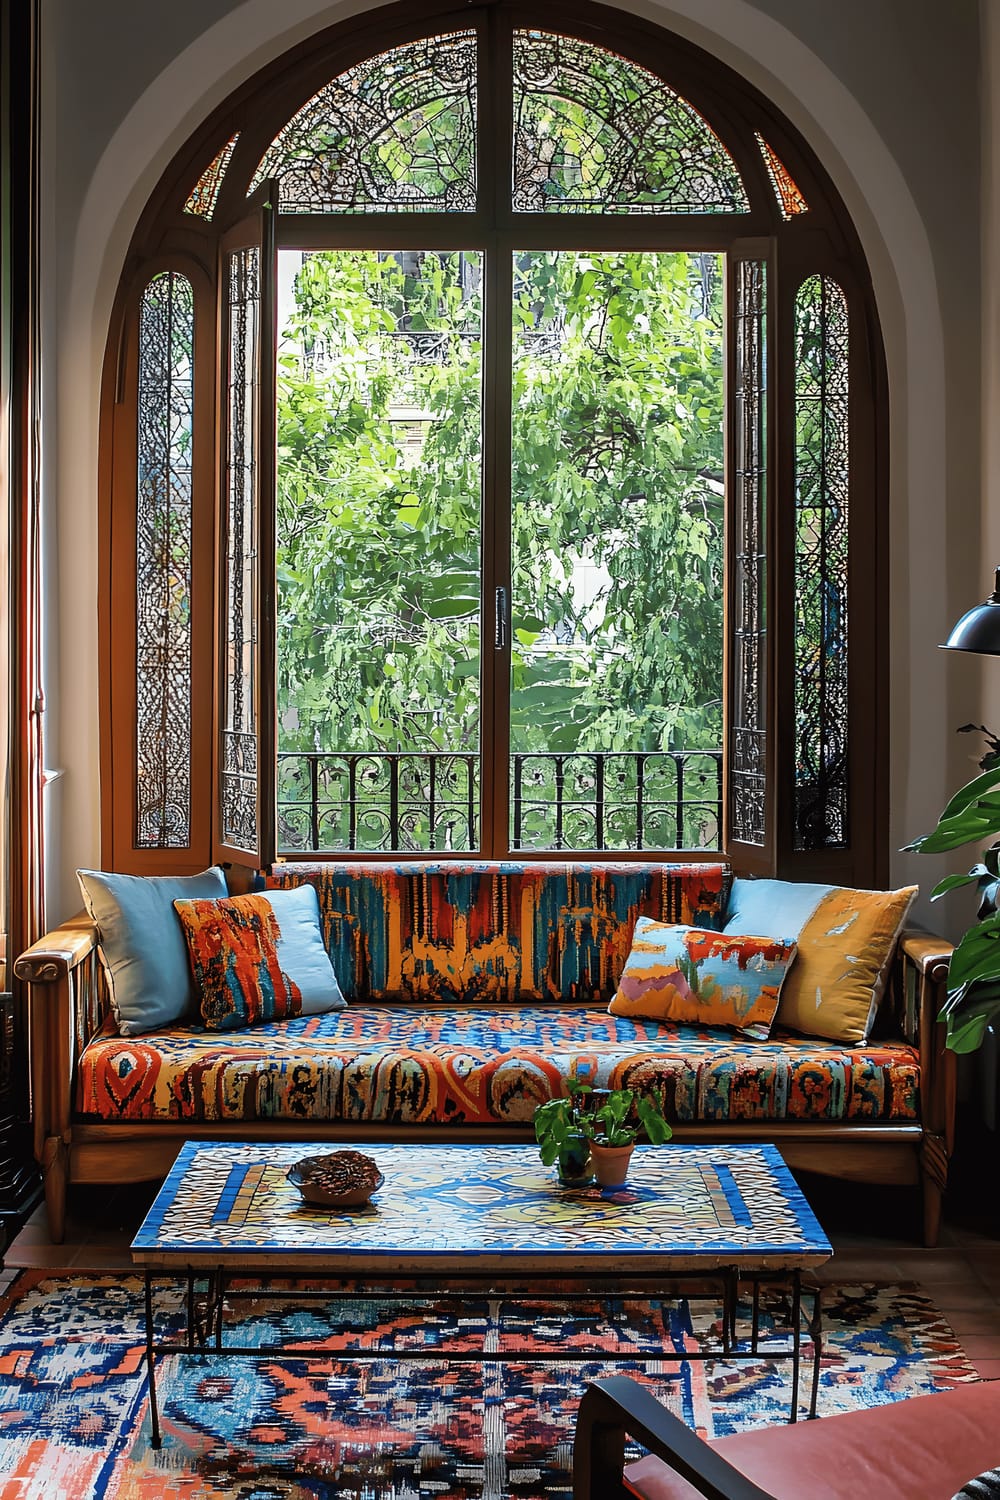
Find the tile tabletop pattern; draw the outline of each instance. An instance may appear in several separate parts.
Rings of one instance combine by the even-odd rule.
[[[375,1157],[386,1179],[370,1204],[361,1209],[333,1210],[306,1205],[285,1172],[303,1153],[302,1146],[186,1142],[131,1246],[137,1264],[175,1266],[189,1257],[221,1264],[275,1262],[294,1265],[304,1258],[349,1268],[355,1257],[371,1268],[373,1258],[426,1266],[475,1257],[481,1270],[511,1258],[565,1269],[600,1268],[627,1256],[633,1268],[663,1269],[673,1257],[686,1268],[730,1264],[764,1270],[817,1265],[831,1256],[831,1246],[775,1147],[768,1145],[674,1145],[636,1148],[625,1189],[563,1189],[531,1145],[405,1144],[358,1148]],[[309,1155],[336,1148],[312,1145]]]

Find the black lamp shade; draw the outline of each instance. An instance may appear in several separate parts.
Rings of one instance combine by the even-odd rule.
[[[994,592],[985,602],[967,611],[956,624],[944,644],[944,648],[991,655],[1000,655],[1000,568],[997,568],[995,578]]]

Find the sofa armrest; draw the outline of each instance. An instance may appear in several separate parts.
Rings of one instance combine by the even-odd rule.
[[[938,984],[947,978],[948,967],[953,951],[953,945],[940,937],[915,929],[908,929],[901,935],[900,946],[904,958],[914,965],[920,975],[930,977]]]
[[[946,1047],[946,1027],[938,1018],[947,995],[949,965],[954,946],[946,940],[923,931],[907,930],[898,943],[896,1006],[898,1023],[905,1039],[919,1049],[922,1140],[919,1160],[924,1184],[925,1243],[936,1244],[941,1199],[947,1185],[948,1165],[954,1149],[957,1096],[957,1069],[955,1053]]]
[[[69,1141],[75,1084],[76,1057],[89,1040],[101,1027],[109,1009],[107,988],[99,955],[97,928],[88,916],[81,913],[55,928],[25,950],[14,963],[14,974],[27,985],[31,1067],[33,1139],[36,1158],[46,1171],[56,1153]]]
[[[708,1500],[772,1500],[771,1496],[750,1481],[664,1407],[644,1387],[623,1375],[588,1383],[577,1416],[573,1453],[574,1500],[624,1500],[633,1493],[624,1486],[622,1477],[626,1431]]]
[[[899,938],[887,995],[884,1003],[895,1035],[923,1051],[937,1029],[937,1018],[946,996],[948,970],[953,947],[946,939],[917,929],[906,929]]]
[[[45,985],[64,979],[96,949],[98,938],[96,925],[86,914],[80,913],[46,934],[23,952],[15,961],[14,972],[18,978],[33,985]]]

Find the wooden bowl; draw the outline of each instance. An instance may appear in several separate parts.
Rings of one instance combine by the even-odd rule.
[[[318,1206],[347,1208],[364,1205],[384,1183],[384,1177],[374,1160],[360,1152],[345,1150],[322,1155],[311,1156],[300,1159],[288,1169],[286,1176],[297,1188],[305,1201]],[[328,1178],[331,1169],[344,1162],[344,1158],[350,1158],[354,1176],[363,1178],[345,1189],[337,1190],[330,1185]]]

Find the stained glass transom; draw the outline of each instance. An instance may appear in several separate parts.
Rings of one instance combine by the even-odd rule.
[[[136,819],[135,848],[184,848],[190,843],[192,478],[194,301],[192,283],[183,275],[169,271],[154,277],[143,294],[139,319],[137,434],[136,589]]]
[[[513,206],[516,211],[619,213],[731,213],[749,210],[747,195],[732,156],[701,115],[661,80],[626,58],[578,39],[525,30],[514,36],[514,131]]]
[[[761,135],[755,131],[755,137],[762,154],[769,179],[783,219],[787,220],[808,210],[808,204],[794,180],[781,160]]]
[[[848,837],[848,661],[849,377],[848,308],[842,288],[829,277],[815,275],[804,282],[797,293],[795,313],[795,466],[796,544],[795,548],[796,758],[795,839],[797,849],[844,847]]]
[[[209,166],[205,169],[184,205],[184,212],[210,219],[215,209],[224,176],[238,141],[239,133],[237,131],[220,151]]]
[[[256,513],[257,464],[254,438],[260,322],[260,253],[252,247],[231,252],[227,269],[228,354],[228,442],[226,458],[226,576],[225,711],[222,735],[221,820],[223,839],[236,847],[254,849],[257,838],[257,745],[255,703],[257,648],[254,626],[257,594]]]
[[[735,266],[735,348],[734,423],[735,428],[734,525],[735,530],[732,743],[731,781],[733,838],[758,847],[765,843],[766,729],[766,268],[763,261],[741,260]]]
[[[477,45],[475,32],[463,31],[412,42],[364,61],[328,83],[285,125],[266,152],[251,183],[251,190],[265,179],[278,178],[279,209],[282,213],[448,211],[473,211],[476,206],[476,154],[475,150]]]

